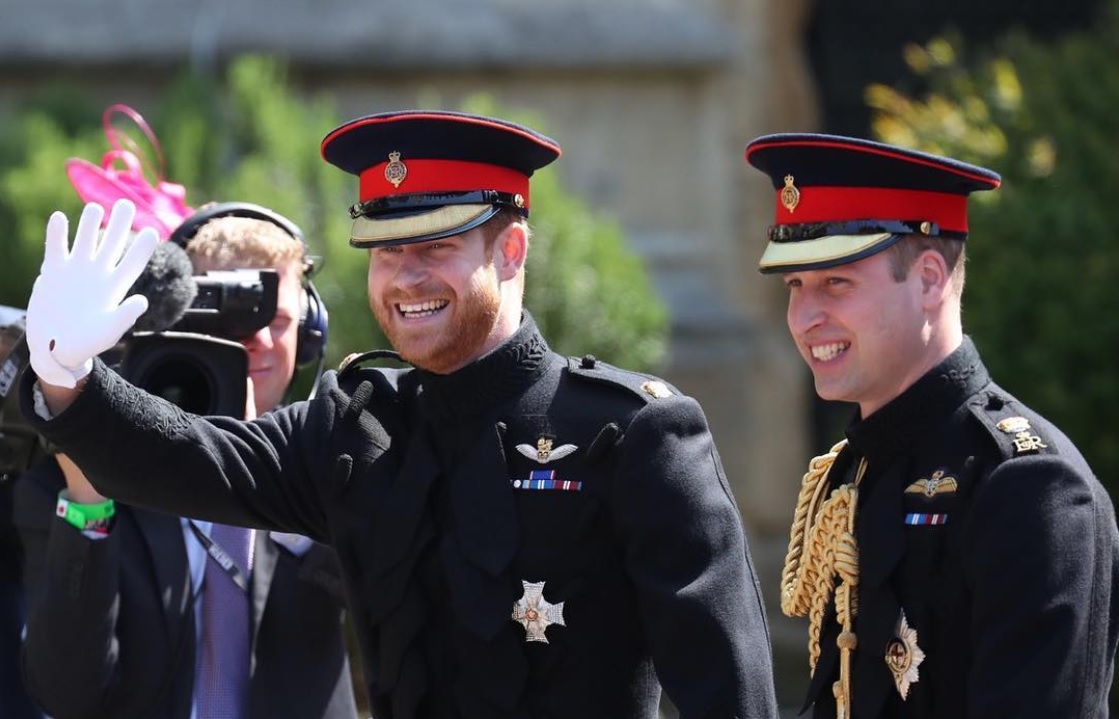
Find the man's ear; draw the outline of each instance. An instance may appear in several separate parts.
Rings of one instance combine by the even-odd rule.
[[[523,222],[513,222],[508,225],[495,240],[495,260],[500,280],[505,281],[513,278],[522,270],[527,257],[528,239],[526,227]]]
[[[921,286],[923,302],[926,308],[932,308],[940,305],[947,296],[951,274],[944,258],[940,253],[932,249],[926,249],[916,258],[912,270],[921,282]]]

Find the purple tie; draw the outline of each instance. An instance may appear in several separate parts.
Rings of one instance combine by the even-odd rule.
[[[214,559],[207,555],[202,602],[202,627],[195,695],[198,719],[243,719],[248,716],[247,708],[250,665],[250,597]],[[213,523],[210,538],[229,555],[247,580],[251,572],[253,530]]]

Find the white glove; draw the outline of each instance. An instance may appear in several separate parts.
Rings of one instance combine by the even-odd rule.
[[[145,267],[159,239],[154,229],[141,230],[129,246],[130,230],[136,210],[130,201],[118,200],[113,207],[103,236],[99,238],[104,209],[96,203],[87,204],[82,213],[74,239],[73,248],[68,252],[68,219],[62,212],[54,212],[47,223],[44,258],[39,276],[35,281],[26,316],[26,334],[32,367],[40,380],[48,384],[71,388],[91,370],[93,357],[113,347],[149,305],[143,295],[124,296]]]

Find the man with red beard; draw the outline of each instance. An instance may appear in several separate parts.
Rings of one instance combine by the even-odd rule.
[[[396,350],[414,369],[366,368],[361,363],[386,351],[354,357],[323,377],[317,397],[246,422],[190,416],[131,387],[93,358],[132,322],[143,301],[123,295],[146,255],[142,237],[123,255],[111,228],[99,248],[93,240],[99,215],[87,207],[70,252],[65,217],[56,214],[48,225],[46,258],[27,313],[32,366],[21,395],[38,429],[74,457],[102,493],[181,514],[295,532],[334,546],[341,562],[375,716],[397,719],[520,717],[656,718],[662,686],[683,717],[776,717],[768,628],[740,517],[699,404],[656,378],[620,370],[590,356],[569,359],[551,351],[522,302],[528,238],[529,177],[561,153],[555,142],[527,128],[492,118],[444,112],[402,112],[362,117],[335,129],[321,143],[325,160],[361,178],[350,243],[369,252],[369,305]],[[135,449],[124,467],[113,450],[122,442]],[[174,468],[154,482],[153,468]]]
[[[961,314],[968,195],[999,187],[998,174],[963,162],[854,138],[804,134],[758,137],[746,150],[747,160],[770,176],[775,192],[775,218],[759,269],[781,275],[788,290],[788,327],[822,398],[856,404],[844,441],[813,461],[803,480],[781,587],[782,610],[791,616],[809,616],[809,657],[813,672],[806,703],[816,719],[1106,717],[1119,627],[1119,539],[1112,502],[1075,446],[1060,430],[993,382],[970,338],[963,333]]]

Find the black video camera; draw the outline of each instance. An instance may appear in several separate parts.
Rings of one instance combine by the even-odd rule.
[[[182,317],[166,330],[134,332],[126,336],[117,350],[119,358],[116,362],[109,360],[128,381],[195,414],[244,417],[247,402],[248,354],[239,341],[251,336],[271,322],[276,313],[279,277],[275,270],[235,270],[213,272],[193,277],[198,292]]]
[[[7,482],[26,469],[43,450],[43,445],[39,435],[26,424],[20,411],[17,387],[19,377],[29,361],[29,352],[25,338],[25,310],[0,304],[0,484]]]

